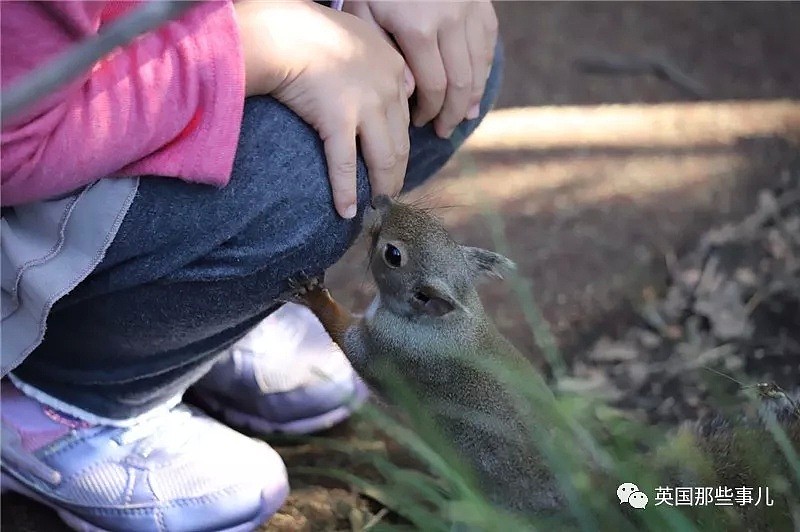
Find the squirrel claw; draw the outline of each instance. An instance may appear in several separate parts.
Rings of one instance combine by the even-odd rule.
[[[288,282],[289,284],[289,290],[286,298],[294,302],[302,303],[310,293],[321,291],[325,291],[323,279],[316,277],[301,277],[299,278],[290,278]]]

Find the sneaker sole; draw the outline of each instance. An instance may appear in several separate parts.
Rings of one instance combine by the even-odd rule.
[[[202,396],[196,393],[192,395],[192,401],[218,416],[228,425],[234,428],[245,430],[257,434],[267,435],[279,433],[299,435],[317,432],[329,429],[347,419],[367,400],[369,393],[367,386],[358,379],[355,386],[352,399],[346,404],[319,415],[289,422],[272,422],[261,417],[246,413],[228,406],[209,396]]]
[[[11,475],[3,471],[0,477],[2,483],[1,492],[12,491],[29,498],[55,511],[61,520],[74,530],[82,532],[116,532],[111,530],[100,528],[86,521],[80,517],[58,506],[44,497],[31,490],[19,482]],[[271,492],[266,489],[262,492],[262,500],[261,509],[252,519],[233,527],[218,530],[221,532],[251,532],[271,518],[281,508],[289,493],[289,484],[285,484],[277,490]]]

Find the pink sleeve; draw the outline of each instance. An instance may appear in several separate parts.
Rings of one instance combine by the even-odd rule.
[[[232,3],[212,1],[190,10],[180,18],[142,36],[99,62],[80,79],[42,101],[20,118],[2,129],[2,205],[12,205],[62,195],[105,176],[156,174],[220,186],[227,184],[235,154],[244,101],[244,65]],[[137,8],[136,2],[117,3],[69,0],[49,3],[72,30],[54,22],[37,2],[2,2],[2,22],[0,44],[3,50],[1,69],[3,87],[74,44],[79,38],[95,34],[110,15]]]

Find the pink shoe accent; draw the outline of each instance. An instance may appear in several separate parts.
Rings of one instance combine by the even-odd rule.
[[[74,429],[91,427],[93,425],[62,413],[31,400],[20,391],[8,380],[3,379],[0,389],[0,399],[2,403],[1,415],[4,428],[11,428],[19,434],[23,448],[29,452],[33,452],[61,438]]]

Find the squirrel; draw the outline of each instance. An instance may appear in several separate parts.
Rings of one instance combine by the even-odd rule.
[[[493,504],[522,516],[549,517],[563,513],[567,501],[553,474],[544,463],[540,447],[530,436],[532,426],[547,433],[547,423],[538,418],[540,412],[522,412],[497,372],[482,368],[481,361],[496,362],[532,377],[531,386],[544,391],[535,399],[555,403],[555,397],[527,359],[500,333],[485,312],[475,285],[484,277],[499,277],[516,267],[511,260],[495,252],[458,244],[430,211],[378,195],[364,218],[364,232],[370,240],[369,264],[378,292],[362,317],[353,314],[336,302],[321,280],[314,278],[294,282],[289,300],[305,305],[313,312],[358,373],[379,394],[388,395],[386,383],[399,378],[408,382],[464,462],[476,473],[479,487]],[[679,462],[677,468],[663,464],[676,486],[691,479],[697,486],[726,481],[731,485],[757,485],[751,464],[752,448],[741,443],[750,437],[765,446],[771,438],[762,423],[739,419],[728,421],[719,415],[685,427],[698,449],[709,456],[711,469],[703,474],[690,463]],[[763,416],[775,416],[795,446],[800,446],[800,393],[765,402]],[[746,507],[737,510],[752,529],[763,529],[762,517]],[[453,415],[453,409],[461,411],[463,415]]]
[[[538,375],[521,353],[498,331],[485,312],[475,284],[483,276],[499,277],[516,266],[511,260],[493,251],[458,244],[431,212],[384,196],[376,196],[364,219],[364,232],[370,239],[370,269],[379,291],[363,316],[355,316],[335,301],[319,279],[308,279],[294,284],[293,300],[310,308],[358,373],[378,393],[385,392],[386,379],[398,375],[410,383],[465,463],[475,472],[479,486],[493,503],[507,510],[526,515],[549,513],[561,507],[563,500],[551,473],[531,451],[527,430],[532,422],[517,411],[503,384],[490,372],[476,367],[475,361],[493,361]],[[554,399],[541,379],[546,398]],[[463,411],[463,415],[453,415],[453,409]]]

